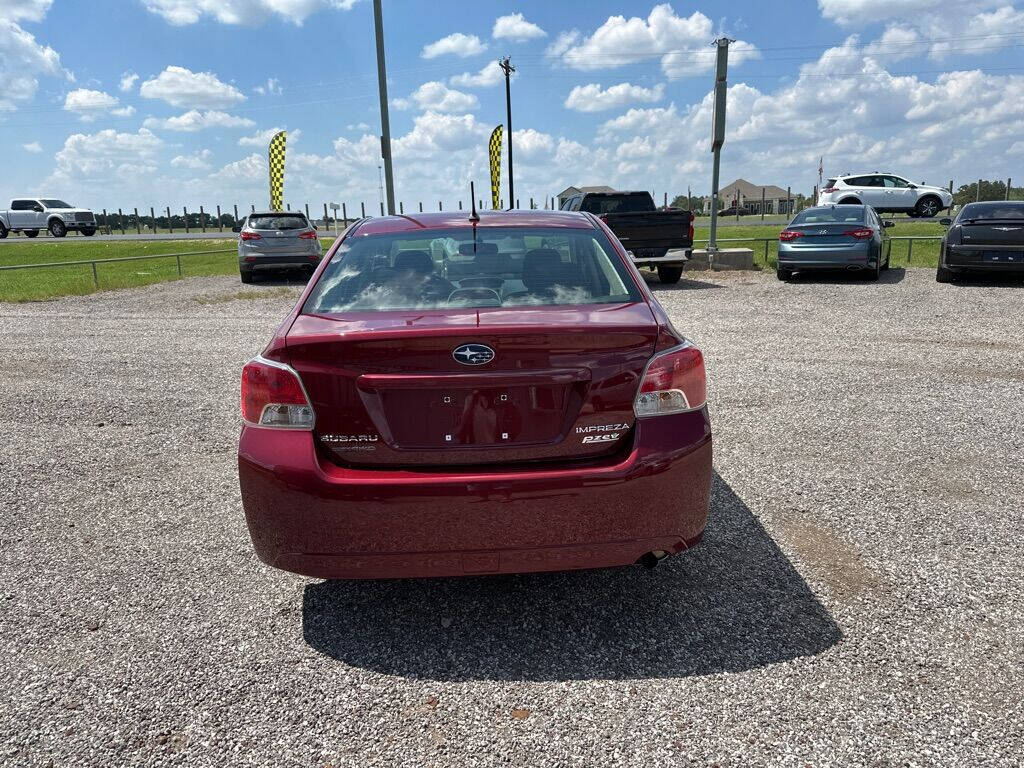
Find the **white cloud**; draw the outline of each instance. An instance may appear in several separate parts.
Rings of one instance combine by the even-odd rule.
[[[421,85],[412,93],[408,99],[395,99],[392,103],[397,109],[406,109],[414,105],[421,109],[431,109],[441,112],[464,112],[478,108],[479,104],[477,96],[452,89],[437,81],[431,81]]]
[[[475,35],[468,35],[461,33],[453,33],[423,47],[421,55],[425,59],[430,59],[445,55],[454,55],[463,58],[479,54],[486,49],[486,45]]]
[[[137,81],[139,80],[139,75],[131,71],[127,71],[121,75],[119,83],[119,89],[123,92],[129,92],[133,90]]]
[[[73,81],[73,76],[62,67],[58,53],[52,48],[38,43],[35,37],[9,18],[3,18],[0,13],[0,112],[13,110],[21,103],[27,102],[34,98],[39,86],[38,76],[62,77]],[[35,14],[44,14],[49,3],[32,3],[15,3],[7,12],[13,12],[13,18],[28,20],[37,20]]]
[[[523,13],[514,13],[497,18],[493,25],[492,37],[496,39],[507,39],[517,42],[543,37],[547,34],[541,27],[525,19]]]
[[[258,26],[268,22],[277,23],[281,21],[300,26],[309,15],[324,9],[350,10],[359,0],[142,0],[147,9],[163,17],[169,23],[180,26],[194,24],[207,15],[222,23],[235,25]]]
[[[283,93],[283,89],[280,85],[279,81],[275,78],[269,78],[264,85],[257,86],[253,88],[253,91],[261,95],[280,95]]]
[[[21,145],[24,150],[30,153],[38,153],[42,152],[42,146],[38,141],[34,141],[29,143],[25,143]]]
[[[599,84],[590,84],[574,87],[564,102],[564,107],[582,112],[596,112],[619,108],[635,102],[648,103],[660,101],[664,93],[664,84],[659,84],[650,89],[624,82],[605,89]]]
[[[189,155],[179,155],[173,158],[170,163],[171,167],[199,170],[209,169],[209,161],[212,156],[212,152],[208,149],[204,149],[197,153]]]
[[[262,182],[268,178],[268,163],[265,154],[253,153],[244,158],[227,164],[216,172],[210,175],[210,179],[229,183],[248,182]]]
[[[268,147],[272,137],[285,128],[274,127],[263,131],[260,131],[253,135],[241,137],[237,142],[239,146]],[[287,131],[287,143],[289,147],[295,144],[300,138],[302,131],[297,129]]]
[[[245,101],[247,97],[232,85],[223,82],[211,72],[193,72],[186,68],[178,66],[169,66],[156,77],[144,81],[140,88],[140,95],[149,99],[160,99],[177,108],[208,109],[216,109],[232,106]]]
[[[562,33],[548,49],[547,56],[578,70],[594,70],[618,67],[660,57],[661,70],[670,78],[674,79],[706,73],[715,66],[715,50],[708,44],[715,36],[712,20],[697,10],[688,17],[679,17],[670,5],[662,4],[654,7],[646,19],[638,17],[611,16],[587,38],[575,30]],[[730,66],[734,67],[759,55],[754,45],[738,39],[730,48]]]
[[[0,16],[13,22],[23,21],[38,22],[43,20],[52,4],[53,0],[0,0]]]
[[[135,133],[119,132],[113,129],[106,129],[93,134],[78,133],[70,135],[55,156],[55,169],[43,186],[65,190],[71,194],[88,188],[94,196],[96,188],[136,189],[141,186],[150,187],[149,175],[157,170],[156,159],[164,143],[144,127]]]
[[[451,85],[472,88],[486,87],[495,85],[503,82],[504,78],[503,70],[498,66],[497,62],[487,62],[478,73],[473,73],[467,72],[451,77],[449,81]],[[511,76],[515,79],[515,73]]]
[[[83,122],[91,122],[107,113],[120,117],[129,117],[136,111],[133,106],[121,106],[118,98],[102,91],[80,88],[71,91],[66,95],[63,110],[78,114]]]
[[[212,128],[234,128],[251,127],[255,125],[254,121],[250,119],[236,116],[221,111],[213,110],[202,112],[198,110],[191,110],[180,115],[167,118],[147,117],[143,123],[144,128],[154,128],[182,132],[192,132]]]
[[[359,122],[361,123],[349,124],[345,128],[350,131],[360,131],[364,132],[370,130],[371,126],[364,122]]]

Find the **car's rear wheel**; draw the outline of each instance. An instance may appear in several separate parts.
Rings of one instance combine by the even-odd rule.
[[[83,228],[81,231],[82,235],[89,237],[94,236],[97,230],[93,228]]]
[[[876,261],[875,267],[867,271],[867,279],[870,281],[875,281],[879,280],[881,273],[881,266],[880,261]]]
[[[4,224],[0,221],[0,239],[5,239],[8,235],[8,231]]]
[[[55,238],[63,238],[67,233],[67,229],[63,222],[58,220],[54,220],[49,224],[48,229],[49,233]]]
[[[957,273],[945,267],[940,263],[937,268],[936,275],[936,281],[940,283],[951,283],[955,278]]]
[[[663,284],[677,284],[681,278],[683,270],[682,266],[674,266],[658,265],[657,270],[659,281]]]
[[[24,233],[27,237],[32,238],[34,238],[38,236],[39,232],[39,230],[25,230]]]
[[[792,276],[792,271],[788,269],[777,268],[776,273],[777,279],[781,281],[788,281]]]
[[[242,283],[248,284],[253,282],[253,275],[251,270],[240,270],[240,277]]]
[[[927,196],[919,200],[915,209],[918,215],[922,217],[929,218],[936,216],[942,207],[941,201],[936,196]]]

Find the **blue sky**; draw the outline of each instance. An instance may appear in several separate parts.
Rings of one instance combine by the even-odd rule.
[[[409,206],[465,199],[470,178],[483,198],[487,185],[486,137],[504,118],[504,92],[495,61],[507,53],[519,71],[513,83],[517,197],[543,199],[570,184],[603,184],[670,193],[706,193],[710,186],[709,132],[714,36],[735,37],[730,72],[728,139],[723,154],[723,184],[737,177],[810,192],[820,155],[828,172],[885,169],[935,183],[1011,176],[1024,180],[1024,10],[1005,0],[980,0],[948,9],[924,0],[819,0],[815,2],[502,2],[478,3],[384,0],[397,196]],[[379,121],[371,3],[363,0],[0,0],[0,132],[5,148],[0,198],[45,193],[97,208],[266,203],[266,143],[273,128],[290,130],[285,197],[293,205],[333,201],[378,207]]]

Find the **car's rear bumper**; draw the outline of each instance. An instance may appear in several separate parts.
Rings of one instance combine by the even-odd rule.
[[[244,426],[239,446],[239,471],[243,505],[256,553],[266,564],[319,578],[377,578],[446,576],[477,573],[505,573],[629,565],[655,549],[674,554],[699,542],[706,523],[712,474],[710,425],[705,408],[698,412],[638,421],[632,450],[602,466],[489,471],[449,469],[443,473],[405,470],[358,470],[337,466],[317,455],[313,434]]]
[[[239,269],[256,271],[263,270],[288,269],[293,268],[316,266],[322,258],[322,253],[306,252],[277,252],[273,253],[261,254],[248,253],[239,256]]]
[[[670,249],[664,255],[656,256],[647,255],[644,251],[660,251],[665,249],[638,249],[638,253],[628,249],[627,252],[635,265],[639,266],[660,265],[676,265],[683,266],[692,256],[692,248],[687,248],[683,249]]]
[[[958,245],[951,245],[946,248],[943,258],[943,265],[948,268],[959,271],[998,272],[1019,272],[1024,271],[1024,246],[1004,245],[996,245],[977,247]]]
[[[782,269],[798,270],[811,269],[867,269],[876,267],[876,256],[868,242],[852,247],[832,247],[824,246],[820,248],[805,246],[794,248],[780,247],[778,255],[778,266]]]

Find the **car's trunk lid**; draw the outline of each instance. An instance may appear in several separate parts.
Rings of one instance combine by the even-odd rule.
[[[835,222],[833,223],[819,223],[792,225],[785,229],[798,232],[802,235],[788,242],[791,247],[828,245],[834,247],[852,246],[864,241],[847,233],[866,227],[863,223],[851,222]]]
[[[646,362],[652,356],[659,328],[646,302],[622,304],[504,309],[348,313],[344,318],[300,315],[288,331],[286,355],[290,364],[300,373],[316,414],[315,435],[323,451],[335,460],[355,465],[400,466],[480,465],[592,458],[615,452],[628,442],[633,421],[633,400]],[[453,353],[468,344],[467,361],[479,345],[493,351],[493,360],[476,366],[460,363]]]
[[[1024,250],[1024,220],[1004,220],[986,219],[984,220],[969,220],[962,222],[962,229],[961,238],[964,246],[983,246],[987,245],[1016,246]]]

